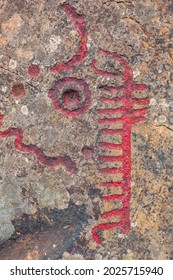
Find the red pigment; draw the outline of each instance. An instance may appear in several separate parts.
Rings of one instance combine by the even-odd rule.
[[[59,73],[70,70],[75,66],[82,62],[85,58],[87,55],[87,45],[88,39],[86,30],[84,26],[84,16],[77,13],[71,5],[67,3],[66,3],[63,5],[64,11],[69,18],[71,19],[75,26],[78,32],[80,38],[80,42],[78,50],[76,54],[68,61],[66,63],[56,64],[52,67],[50,69],[51,72],[59,72]]]
[[[122,209],[116,209],[102,214],[102,218],[108,219],[109,217],[116,216],[120,216],[120,221],[115,223],[107,222],[95,226],[92,230],[92,235],[97,244],[101,244],[102,240],[99,235],[99,232],[115,228],[120,228],[124,234],[128,234],[130,230],[130,201],[131,191],[130,187],[131,171],[131,126],[141,121],[146,120],[145,115],[147,112],[147,108],[133,109],[133,104],[145,105],[149,105],[149,98],[140,99],[132,97],[132,91],[141,91],[146,90],[147,86],[141,85],[133,84],[133,73],[131,68],[124,58],[114,53],[102,50],[99,51],[107,56],[112,57],[120,62],[123,68],[123,73],[121,74],[124,82],[124,85],[120,87],[108,86],[106,85],[99,87],[101,90],[110,92],[113,95],[121,90],[123,94],[120,98],[113,96],[111,98],[101,97],[101,102],[115,105],[115,103],[121,104],[123,106],[116,108],[102,109],[98,109],[98,114],[103,115],[109,115],[120,114],[120,117],[103,118],[98,120],[99,125],[109,125],[114,123],[121,122],[123,128],[119,129],[102,128],[98,133],[111,135],[118,134],[122,135],[122,144],[118,144],[103,142],[99,142],[98,145],[101,149],[110,150],[118,149],[122,151],[123,155],[121,156],[111,156],[103,155],[99,157],[99,162],[122,162],[123,164],[122,168],[103,168],[99,170],[103,174],[114,174],[121,173],[124,179],[120,182],[103,182],[103,187],[109,188],[109,187],[113,188],[122,187],[122,194],[109,195],[103,197],[103,201],[122,201]],[[91,65],[94,72],[101,75],[111,77],[115,76],[116,74],[97,69],[95,59]]]
[[[93,149],[87,146],[83,147],[83,149],[81,151],[83,155],[86,159],[92,158],[93,154]]]
[[[36,146],[31,144],[27,145],[23,143],[23,130],[19,128],[11,128],[11,127],[6,130],[2,132],[0,132],[0,138],[4,138],[9,136],[13,136],[15,139],[15,146],[16,150],[21,151],[19,152],[29,153],[33,154],[41,164],[52,168],[59,165],[65,166],[67,170],[72,173],[75,174],[77,173],[77,168],[75,162],[71,160],[71,158],[67,156],[58,156],[52,157],[46,156],[42,150]],[[4,115],[0,115],[0,126],[2,126],[2,122],[4,117]]]
[[[121,173],[122,169],[120,168],[102,168],[101,170],[100,168],[100,173],[105,174],[116,174]]]
[[[122,86],[116,87],[118,86],[113,86],[103,85],[99,87],[99,89],[110,92],[113,94],[121,91],[123,88]]]
[[[123,182],[103,182],[103,186],[106,187],[118,187],[123,186]]]
[[[123,161],[124,157],[122,156],[100,156],[99,159],[100,162],[118,162]]]
[[[91,100],[91,94],[90,90],[88,86],[84,80],[75,78],[68,77],[61,80],[58,80],[49,91],[48,96],[52,101],[55,108],[57,110],[61,113],[70,116],[78,116],[82,114],[89,109],[90,104]],[[82,93],[82,94],[85,98],[83,102],[79,104],[80,97],[78,91],[79,90],[79,88]],[[62,95],[62,93],[64,89],[66,89],[64,93]],[[62,96],[63,102],[62,104],[61,100],[61,96]],[[71,98],[73,94],[73,100],[72,102]],[[75,90],[76,87],[78,90]]]
[[[80,97],[79,93],[75,90],[71,89],[67,90],[63,93],[63,99],[64,103],[67,107],[72,108],[72,109],[78,105],[80,101]]]
[[[106,134],[110,135],[121,134],[122,133],[122,129],[116,129],[118,130],[112,129],[103,129],[99,131],[101,134]]]
[[[39,76],[40,72],[40,68],[36,65],[31,65],[30,67],[29,65],[28,72],[28,73],[31,78],[35,78],[35,77]]]
[[[24,96],[25,92],[25,89],[23,85],[21,84],[17,84],[19,85],[14,85],[12,88],[12,92],[13,96],[17,97],[15,98],[20,98]]]
[[[108,77],[117,77],[121,76],[121,74],[117,74],[112,72],[105,71],[97,68],[96,65],[96,60],[94,60],[96,59],[92,60],[92,62],[91,66],[96,74],[97,74]]]
[[[99,147],[106,150],[120,150],[122,148],[122,144],[117,144],[106,142],[99,142]]]

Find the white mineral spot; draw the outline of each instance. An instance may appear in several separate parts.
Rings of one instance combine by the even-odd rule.
[[[16,108],[12,108],[11,113],[16,113]]]
[[[131,224],[132,229],[133,228],[137,227],[138,223],[136,222],[132,223]]]
[[[134,78],[138,77],[140,74],[140,72],[138,68],[136,68],[133,72]]]
[[[91,45],[91,44],[88,40],[87,45],[88,50],[89,49]]]
[[[131,183],[131,187],[135,187],[135,182],[132,181]]]
[[[7,90],[7,86],[2,86],[1,88],[2,92],[6,92]]]
[[[160,116],[159,117],[159,122],[164,123],[168,120],[167,119],[166,116],[162,115]]]
[[[50,49],[52,52],[56,50],[58,48],[58,44],[59,46],[61,42],[61,37],[59,36],[51,36],[50,41],[49,39],[50,43]]]
[[[88,35],[88,40],[87,44],[88,50],[90,47],[92,42],[92,38],[89,36]]]
[[[118,234],[118,237],[124,239],[125,238],[124,234]]]
[[[53,248],[55,249],[56,248],[56,244],[53,244]]]
[[[22,114],[27,115],[28,115],[28,109],[26,105],[25,105],[21,107],[21,110]]]
[[[75,30],[73,30],[69,33],[73,36],[77,35],[77,31]]]
[[[153,106],[157,104],[157,103],[156,99],[152,98],[150,100],[150,105]]]
[[[168,104],[167,101],[166,103],[164,99],[163,101],[159,103],[159,105],[164,107],[167,108],[172,105],[170,104]]]
[[[11,69],[15,69],[17,66],[17,61],[16,61],[12,59],[9,61],[9,68]]]

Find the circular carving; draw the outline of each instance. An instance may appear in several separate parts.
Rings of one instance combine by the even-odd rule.
[[[28,74],[29,74],[31,78],[35,78],[35,77],[39,76],[40,72],[40,68],[36,65],[30,65],[28,69]]]
[[[13,96],[17,97],[15,98],[20,98],[24,96],[25,92],[25,88],[24,88],[23,84],[16,84],[18,85],[14,85],[12,88],[12,92]]]
[[[55,108],[60,112],[67,115],[72,116],[78,116],[82,114],[86,111],[88,110],[90,104],[91,98],[91,94],[89,88],[87,84],[84,80],[75,78],[67,77],[56,82],[50,90],[48,94],[48,96],[52,101]]]
[[[84,146],[81,151],[84,157],[84,158],[88,159],[92,158],[93,154],[93,149],[91,147],[85,146]]]
[[[77,90],[71,89],[66,90],[63,94],[63,101],[66,106],[72,109],[76,107],[80,102],[80,95]]]

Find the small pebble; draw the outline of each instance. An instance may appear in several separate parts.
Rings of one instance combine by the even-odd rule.
[[[150,100],[150,105],[153,106],[157,104],[157,103],[156,99],[152,98]]]
[[[93,152],[93,149],[87,146],[86,146],[84,147],[83,148],[81,151],[85,159],[86,158],[87,159],[92,158],[94,150]]]
[[[28,115],[28,107],[25,105],[21,107],[21,110],[22,114],[27,115]]]
[[[160,116],[159,117],[159,122],[164,123],[168,120],[167,119],[166,116],[162,115]]]
[[[2,92],[6,92],[7,90],[7,86],[2,86],[1,88]]]
[[[15,69],[17,66],[17,61],[11,59],[9,62],[9,68],[11,69]]]
[[[28,73],[31,78],[35,78],[40,75],[40,69],[38,65],[30,65],[28,69]]]
[[[16,84],[18,85],[14,85],[12,88],[12,92],[13,96],[17,97],[15,98],[20,98],[24,96],[25,92],[25,90],[23,84]]]
[[[140,72],[138,68],[136,68],[133,72],[134,78],[138,77],[140,74]]]

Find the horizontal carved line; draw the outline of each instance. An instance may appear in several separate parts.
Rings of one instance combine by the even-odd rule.
[[[123,172],[122,168],[103,168],[99,170],[102,174],[113,174],[122,173]]]
[[[98,144],[100,148],[102,148],[108,150],[115,150],[122,149],[122,144],[117,144],[105,142],[99,142]]]
[[[120,194],[119,196],[119,194],[115,194],[115,195],[104,196],[103,199],[105,201],[112,201],[117,200],[122,201],[125,197],[125,195],[124,194]]]
[[[99,161],[104,162],[116,162],[123,161],[124,157],[122,156],[99,156],[98,160],[99,158]]]

